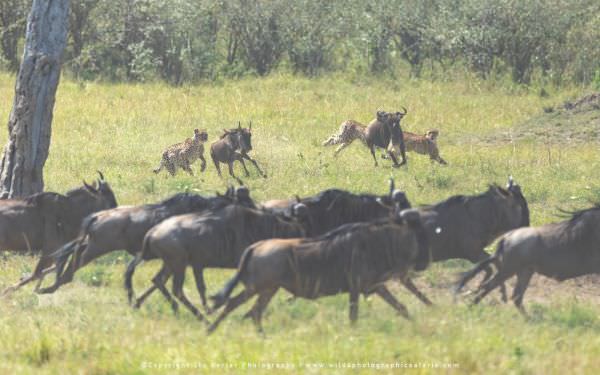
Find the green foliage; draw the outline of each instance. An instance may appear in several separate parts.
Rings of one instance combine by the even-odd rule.
[[[512,0],[425,0],[314,1],[304,0],[237,0],[216,2],[209,0],[75,0],[71,2],[69,44],[64,58],[66,71],[79,79],[90,80],[98,78],[119,81],[147,81],[162,80],[174,85],[191,82],[257,74],[263,76],[276,70],[314,76],[330,71],[343,71],[361,76],[366,73],[396,77],[398,72],[408,72],[413,78],[426,74],[435,78],[451,76],[454,71],[471,71],[486,79],[499,77],[520,84],[528,84],[533,80],[542,84],[591,83],[600,67],[600,7],[597,1],[587,0],[572,2],[553,0],[516,1]],[[18,68],[20,46],[23,42],[29,1],[7,0],[0,3],[0,63],[12,72]]]

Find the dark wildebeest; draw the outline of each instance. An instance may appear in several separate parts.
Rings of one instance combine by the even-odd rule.
[[[384,149],[393,162],[393,166],[396,167],[406,164],[406,157],[404,139],[400,122],[408,111],[403,107],[404,112],[389,113],[384,111],[377,111],[377,118],[368,125],[365,131],[365,142],[371,153],[375,162],[376,167],[378,164],[375,152],[376,147]],[[393,151],[395,148],[399,148],[402,159],[402,162],[399,164]]]
[[[13,291],[34,280],[39,280],[35,290],[40,287],[44,275],[52,270],[53,258],[51,254],[64,244],[76,237],[83,219],[91,213],[111,207],[116,207],[117,203],[113,191],[99,171],[100,179],[92,185],[85,184],[81,187],[68,191],[65,195],[49,192],[38,193],[21,200],[0,200],[0,246],[5,249],[9,249],[17,251],[33,251],[41,253],[41,257],[31,275],[23,279],[15,285],[5,290],[5,293]]]
[[[522,304],[524,295],[533,274],[537,273],[556,280],[561,281],[592,273],[600,273],[600,204],[594,207],[573,213],[571,218],[561,222],[548,224],[538,227],[520,228],[506,233],[497,244],[497,249],[494,255],[476,265],[473,269],[466,273],[460,281],[460,287],[464,286],[468,281],[491,264],[495,265],[497,271],[493,278],[480,285],[473,303],[477,303],[491,291],[516,274],[517,279],[512,298],[518,310],[526,316],[525,310]]]
[[[487,259],[490,255],[483,249],[500,235],[510,230],[520,227],[529,225],[529,211],[527,202],[521,191],[519,185],[514,184],[511,178],[506,189],[498,186],[490,186],[486,192],[473,196],[454,196],[433,206],[420,209],[425,212],[432,211],[438,214],[432,219],[424,219],[425,225],[431,236],[437,226],[445,229],[439,236],[433,236],[431,241],[432,261],[441,261],[456,258],[469,260],[474,263]],[[486,267],[486,279],[490,277],[493,269]]]
[[[393,217],[370,222],[347,224],[316,238],[272,239],[258,242],[252,245],[244,252],[236,274],[217,295],[210,297],[215,300],[214,310],[227,302],[225,309],[210,327],[209,332],[214,330],[229,313],[253,296],[259,294],[256,303],[247,315],[252,317],[261,332],[261,316],[266,306],[279,288],[283,288],[297,297],[311,299],[348,292],[350,297],[350,319],[353,323],[357,319],[359,294],[368,295],[375,292],[404,317],[409,318],[407,310],[390,292],[384,284],[392,278],[406,279],[410,270],[424,271],[431,259],[427,233],[421,222],[420,212],[412,209],[394,213]],[[241,280],[246,288],[233,298],[228,299],[234,288]]]
[[[233,164],[236,160],[240,162],[244,169],[246,177],[250,176],[243,159],[251,161],[254,165],[262,177],[267,178],[266,174],[262,171],[255,160],[247,154],[252,150],[251,137],[251,121],[248,128],[242,128],[240,123],[238,123],[238,128],[228,130],[224,130],[224,134],[216,141],[211,144],[210,151],[211,157],[219,175],[221,177],[220,163],[228,163],[229,174],[241,184],[244,184],[238,177],[234,175],[233,168]]]
[[[203,315],[192,305],[183,292],[183,283],[187,266],[191,264],[203,304],[207,310],[204,284],[202,272],[204,268],[236,268],[243,251],[249,245],[259,240],[276,237],[287,238],[305,236],[304,226],[300,222],[292,219],[286,220],[283,216],[238,205],[229,205],[223,209],[205,214],[190,214],[177,216],[166,220],[152,228],[145,236],[142,252],[129,264],[125,278],[125,285],[130,303],[133,297],[132,277],[136,267],[143,260],[158,258],[163,259],[163,266],[153,280],[154,284],[170,302],[174,311],[177,311],[177,303],[168,292],[164,284],[165,278],[158,275],[173,275],[173,294],[200,319],[204,320]],[[299,217],[305,216],[300,211],[305,211],[306,207],[298,203],[295,208],[294,216]],[[143,299],[134,305],[138,308]]]
[[[72,281],[75,272],[93,260],[113,251],[124,250],[134,256],[141,251],[143,239],[147,231],[157,224],[170,217],[187,213],[218,209],[235,201],[250,207],[255,207],[246,187],[241,187],[234,192],[233,188],[228,188],[226,194],[208,198],[193,194],[185,193],[179,193],[159,203],[136,206],[124,206],[99,212],[87,217],[82,226],[80,235],[74,240],[65,245],[55,255],[57,267],[57,276],[55,284],[38,292],[43,293],[52,293],[62,285]],[[68,268],[63,272],[64,267],[70,256]]]
[[[401,209],[411,208],[411,206],[404,192],[394,189],[394,181],[390,179],[390,185],[389,194],[379,196],[371,194],[357,194],[338,189],[327,189],[314,196],[285,200],[273,200],[262,203],[261,207],[272,212],[279,213],[290,216],[292,207],[296,203],[302,203],[308,207],[309,227],[307,233],[308,237],[322,234],[343,224],[366,221],[389,216],[390,210],[398,203]]]

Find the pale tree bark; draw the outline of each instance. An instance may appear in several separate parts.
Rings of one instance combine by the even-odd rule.
[[[67,36],[69,0],[33,0],[32,8],[28,18],[24,55],[16,80],[14,101],[8,124],[9,136],[0,165],[0,198],[22,197],[43,190],[43,168],[48,155],[50,142],[52,118],[56,91],[59,81],[62,55],[66,44]]]

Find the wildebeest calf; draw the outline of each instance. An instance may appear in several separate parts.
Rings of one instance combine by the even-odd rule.
[[[495,254],[490,258],[481,262],[463,276],[460,282],[461,287],[491,263],[497,267],[497,274],[477,289],[474,303],[477,303],[490,292],[512,276],[517,275],[517,280],[512,297],[517,308],[525,315],[525,310],[522,304],[524,295],[533,274],[537,273],[560,281],[592,273],[600,273],[600,205],[573,213],[572,217],[565,221],[548,224],[538,227],[520,228],[507,233],[499,241]]]
[[[228,130],[224,130],[224,134],[216,141],[211,144],[210,153],[212,159],[219,176],[221,176],[220,163],[228,163],[229,174],[241,184],[244,183],[233,173],[233,164],[237,159],[242,165],[246,176],[250,176],[244,160],[248,160],[253,163],[260,175],[265,178],[268,176],[261,170],[256,161],[247,154],[252,150],[251,137],[252,136],[251,129],[251,121],[248,128],[242,128],[240,122],[237,128]]]
[[[261,331],[261,316],[266,306],[279,288],[283,288],[295,296],[310,299],[342,293],[350,293],[350,321],[357,320],[359,294],[376,293],[407,319],[409,315],[405,307],[386,289],[385,282],[393,278],[405,279],[411,269],[422,270],[426,268],[430,260],[428,237],[422,224],[420,214],[415,210],[405,210],[395,214],[393,219],[384,219],[372,222],[347,224],[316,238],[273,239],[261,241],[250,246],[243,254],[237,273],[217,295],[213,296],[216,308],[226,303],[226,308],[208,330],[212,332],[229,313],[252,297],[258,294],[256,303],[249,313]],[[239,281],[244,283],[245,289],[233,298],[228,298]]]

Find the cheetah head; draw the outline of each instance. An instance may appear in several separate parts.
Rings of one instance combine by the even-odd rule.
[[[439,131],[435,129],[430,129],[432,130],[427,131],[426,135],[425,135],[427,139],[432,140],[430,141],[435,141],[439,135]]]
[[[203,129],[201,130],[198,129],[194,129],[194,140],[198,142],[205,142],[208,140],[208,136],[207,131]]]

